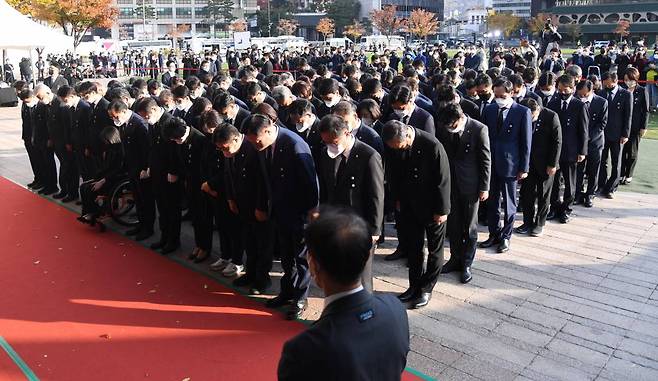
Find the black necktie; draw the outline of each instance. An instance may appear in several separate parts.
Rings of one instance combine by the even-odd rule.
[[[402,119],[402,122],[406,125],[408,124],[409,120],[409,115],[404,115]]]
[[[613,94],[611,90],[609,93],[608,91],[608,100],[611,104],[613,100]]]
[[[562,112],[566,112],[568,104],[568,102],[567,101],[563,101],[562,104]]]
[[[345,156],[342,154],[336,158],[335,183],[337,184],[339,178],[341,177],[346,165],[346,160]]]
[[[507,108],[500,108],[498,115],[497,124],[497,131],[500,131],[503,125],[504,121],[504,116],[503,118],[504,111]]]

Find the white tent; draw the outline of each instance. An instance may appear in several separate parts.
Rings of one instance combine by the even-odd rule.
[[[0,0],[0,42],[0,49],[27,49],[43,47],[52,52],[64,52],[67,50],[73,50],[73,38],[65,35],[55,30],[37,23],[7,4],[5,0]]]

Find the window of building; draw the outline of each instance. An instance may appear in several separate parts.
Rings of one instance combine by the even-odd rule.
[[[185,8],[176,8],[176,16],[179,18],[191,18],[192,14],[192,8],[188,7],[183,7]]]
[[[158,18],[163,19],[171,19],[173,16],[173,12],[172,8],[157,8],[157,14]]]
[[[207,16],[207,8],[205,7],[195,7],[194,11],[196,19],[197,18],[203,18]]]
[[[129,19],[133,18],[133,8],[120,8],[118,18],[121,19]]]
[[[133,4],[133,0],[117,0],[117,4],[122,5],[131,5]]]
[[[175,4],[191,4],[192,2],[192,0],[175,0]]]
[[[156,0],[156,4],[172,4],[172,0]]]

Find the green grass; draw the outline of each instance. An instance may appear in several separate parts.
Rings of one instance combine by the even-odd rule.
[[[658,140],[658,113],[652,113],[650,115],[648,129],[644,137],[646,139]]]

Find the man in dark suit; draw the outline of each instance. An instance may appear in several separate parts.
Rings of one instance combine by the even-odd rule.
[[[177,76],[177,66],[175,62],[173,61],[169,61],[168,63],[167,61],[167,66],[168,70],[162,74],[161,81],[163,85],[167,87],[171,87],[172,83],[172,78]]]
[[[555,174],[557,170],[560,156],[562,141],[562,132],[558,115],[550,109],[542,107],[533,99],[527,98],[520,104],[530,109],[533,122],[533,131],[529,173],[527,178],[523,180],[521,187],[521,201],[523,209],[523,224],[514,230],[519,234],[529,234],[534,237],[538,237],[542,235],[549,208],[549,201]]]
[[[604,90],[598,94],[608,100],[608,121],[605,131],[605,141],[601,159],[601,164],[599,176],[599,189],[603,196],[610,199],[614,198],[614,192],[616,192],[620,179],[622,146],[628,141],[631,131],[633,108],[633,95],[627,90],[618,85],[618,78],[616,72],[607,72],[602,75]],[[610,157],[611,165],[610,175],[608,177],[608,157]]]
[[[409,288],[399,296],[400,300],[409,304],[409,308],[421,308],[428,304],[443,264],[443,249],[447,217],[450,212],[450,166],[443,146],[434,135],[392,119],[384,125],[382,132],[383,141],[391,149],[386,151],[387,175],[391,184],[391,194],[399,217],[398,236],[402,251],[407,254],[409,265]],[[427,236],[429,256],[428,254],[427,267],[423,270],[424,254],[423,249],[425,236]]]
[[[542,100],[540,96],[533,92],[529,91],[522,76],[518,74],[514,74],[508,77],[513,86],[513,98],[517,103],[521,104],[524,99],[532,99],[536,101],[540,107],[543,106]]]
[[[324,78],[317,81],[317,93],[321,101],[316,108],[316,114],[319,119],[331,113],[334,106],[340,102],[341,100],[338,81],[332,78]]]
[[[315,281],[325,294],[325,307],[319,319],[307,330],[285,343],[278,367],[278,380],[283,381],[298,381],[311,379],[332,380],[400,380],[406,364],[406,357],[409,350],[409,332],[407,316],[400,302],[389,295],[373,295],[363,288],[359,280],[365,264],[370,256],[372,243],[369,224],[352,212],[323,208],[318,217],[306,227],[305,239],[309,248],[309,265]]]
[[[349,207],[368,222],[374,243],[378,240],[381,233],[384,203],[384,173],[381,155],[370,146],[356,139],[350,131],[350,126],[346,121],[336,115],[328,115],[323,118],[319,126],[319,131],[325,146],[323,153],[318,161],[318,174],[320,189],[320,203]],[[372,292],[372,255],[363,273],[362,283],[367,290]]]
[[[93,161],[91,157],[85,156],[85,150],[90,146],[91,132],[92,109],[90,105],[79,96],[79,94],[74,94],[65,101],[71,107],[71,141],[78,172],[83,181],[87,181],[93,178],[94,170]]]
[[[67,79],[60,75],[60,68],[55,64],[51,64],[49,71],[49,77],[45,78],[44,84],[50,88],[52,92],[56,94],[61,86],[69,85]]]
[[[640,74],[638,69],[634,67],[627,68],[625,76],[625,87],[632,93],[633,99],[633,109],[630,135],[629,140],[624,146],[622,154],[621,175],[621,185],[631,184],[634,171],[637,160],[638,152],[641,138],[645,133],[648,125],[649,115],[649,95],[646,87],[637,85],[640,78]]]
[[[114,125],[108,113],[109,101],[105,98],[99,83],[88,81],[84,81],[78,85],[78,95],[89,104],[92,110],[89,132],[88,146],[85,147],[84,154],[93,164],[94,169],[101,160],[101,146],[100,133],[105,127]]]
[[[394,87],[389,94],[392,112],[388,116],[386,121],[392,120],[396,120],[435,136],[435,128],[434,119],[431,114],[421,108],[416,106],[414,102],[413,92],[409,86],[402,84]]]
[[[450,248],[451,255],[449,261],[442,267],[442,273],[448,273],[454,271],[461,271],[461,283],[468,283],[472,280],[471,268],[475,255],[478,235],[477,224],[479,202],[483,202],[488,198],[491,169],[491,161],[488,132],[486,126],[464,114],[459,105],[450,104],[444,108],[437,120],[440,126],[436,128],[439,133],[439,139],[444,146],[449,159],[451,178],[451,212],[448,218],[448,235],[451,243]]]
[[[247,140],[254,145],[259,154],[262,169],[268,191],[269,208],[267,214],[257,210],[256,217],[258,221],[273,220],[275,233],[284,272],[281,282],[280,294],[266,303],[271,308],[287,306],[286,317],[291,320],[300,317],[306,307],[310,281],[305,245],[302,238],[304,224],[311,210],[318,206],[318,182],[313,158],[309,146],[296,134],[286,129],[277,127],[270,118],[261,114],[255,114],[244,123]]]
[[[493,83],[491,77],[485,73],[480,73],[476,78],[476,83],[477,89],[478,99],[476,103],[479,109],[481,115],[479,121],[482,121],[482,116],[484,115],[484,111],[487,106],[495,102],[495,98],[492,87]]]
[[[435,92],[435,100],[434,100],[436,107],[434,111],[434,119],[436,123],[436,134],[440,141],[440,137],[444,131],[440,131],[441,127],[438,120],[446,107],[452,104],[459,105],[463,113],[473,119],[478,120],[480,119],[481,114],[477,105],[473,102],[458,95],[456,90],[451,85],[440,85]]]
[[[80,177],[76,163],[72,141],[73,113],[71,108],[67,102],[72,102],[75,95],[75,90],[67,84],[60,87],[57,93],[58,99],[56,110],[56,116],[51,135],[52,136],[56,154],[60,163],[60,167],[59,182],[61,190],[59,194],[52,197],[69,203],[79,198],[79,179]]]
[[[484,123],[488,126],[492,159],[491,189],[490,198],[488,202],[488,218],[489,238],[479,244],[484,249],[496,245],[498,253],[508,252],[517,206],[516,194],[517,190],[517,182],[527,177],[529,166],[532,135],[532,119],[529,109],[514,102],[512,96],[513,84],[504,78],[498,78],[493,87],[496,99],[495,103],[486,107],[483,117]],[[502,203],[504,210],[504,221],[501,229],[500,223],[500,208]]]
[[[151,184],[145,181],[148,177],[148,163],[150,143],[148,132],[148,124],[139,114],[135,113],[129,109],[127,104],[120,100],[114,100],[108,108],[108,114],[113,120],[115,126],[119,129],[125,154],[124,163],[124,170],[135,186],[137,191],[135,202],[136,209],[140,224],[138,232],[135,233],[136,239],[143,240],[153,235],[154,211],[150,211],[150,206],[143,203],[144,197],[144,193],[149,191],[144,188]]]
[[[583,161],[587,155],[589,119],[585,104],[574,96],[575,84],[575,78],[568,74],[563,74],[558,80],[558,91],[547,107],[558,114],[562,133],[562,143],[558,170],[555,176],[557,180],[553,182],[553,188],[551,194],[551,205],[548,220],[557,218],[562,223],[569,223],[572,210],[571,207],[575,199],[576,187],[576,174],[577,164]],[[560,176],[564,182],[564,190],[562,201],[560,201]]]
[[[576,199],[576,203],[581,203],[586,207],[592,207],[595,195],[598,185],[598,179],[601,161],[601,156],[604,145],[604,132],[607,124],[608,116],[608,101],[594,93],[593,84],[590,80],[581,80],[576,87],[577,94],[587,107],[589,121],[588,134],[588,147],[586,159],[578,164],[576,186],[577,192]],[[587,188],[583,190],[585,174],[587,177]]]
[[[32,124],[33,128],[32,141],[33,145],[39,153],[41,166],[41,178],[43,187],[38,194],[47,195],[57,193],[59,190],[57,186],[57,174],[56,165],[54,157],[54,146],[50,134],[49,124],[53,123],[55,110],[53,104],[54,95],[46,85],[40,84],[35,87],[34,94],[39,101],[32,114]]]
[[[554,96],[556,92],[555,90],[557,77],[554,73],[550,72],[545,72],[540,75],[535,91],[535,94],[539,95],[542,101],[542,105],[547,106],[550,102]]]
[[[225,117],[225,122],[233,125],[238,128],[242,132],[244,132],[243,123],[251,115],[250,112],[238,106],[234,97],[227,92],[224,91],[215,97],[213,108],[221,115]]]
[[[541,67],[542,71],[547,72],[551,72],[555,74],[559,74],[564,71],[566,65],[560,56],[559,49],[553,48],[550,53],[550,57],[545,60]]]
[[[34,177],[33,181],[27,185],[30,189],[38,190],[44,188],[41,179],[41,171],[42,167],[41,160],[41,156],[39,151],[33,144],[33,134],[34,130],[33,119],[33,114],[39,101],[35,96],[34,92],[28,88],[24,88],[18,95],[22,102],[21,108],[22,128],[21,138],[24,142]]]
[[[291,124],[294,124],[294,132],[298,134],[309,146],[316,163],[316,165],[322,154],[323,143],[318,129],[320,121],[313,112],[313,107],[311,102],[305,99],[295,99],[289,108],[289,116]]]
[[[359,140],[377,151],[380,155],[383,154],[384,148],[382,140],[378,133],[374,129],[363,124],[356,113],[356,108],[352,103],[345,101],[341,101],[332,109],[332,114],[342,118],[347,123],[351,133]]]

